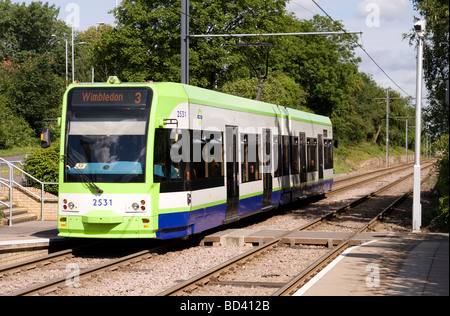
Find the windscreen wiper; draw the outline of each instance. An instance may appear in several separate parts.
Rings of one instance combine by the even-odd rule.
[[[104,191],[97,186],[87,175],[78,168],[76,168],[76,162],[74,161],[66,155],[63,155],[63,156],[65,163],[65,164],[70,165],[70,164],[74,165],[74,168],[73,169],[79,174],[81,178],[83,183],[85,183],[92,189],[96,192],[100,194],[102,194]]]

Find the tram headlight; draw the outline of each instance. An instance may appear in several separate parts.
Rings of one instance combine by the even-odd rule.
[[[65,211],[69,211],[78,212],[77,207],[75,203],[67,200],[68,199],[63,199],[62,202],[62,210]]]
[[[145,212],[146,210],[146,202],[145,200],[141,200],[140,203],[136,202],[131,205],[131,207],[130,211],[133,212]]]

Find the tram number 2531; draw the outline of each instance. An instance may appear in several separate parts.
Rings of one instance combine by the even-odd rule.
[[[177,118],[186,118],[187,116],[187,112],[185,111],[177,111]]]
[[[94,207],[101,207],[112,206],[113,202],[112,203],[112,199],[93,199],[92,202]]]

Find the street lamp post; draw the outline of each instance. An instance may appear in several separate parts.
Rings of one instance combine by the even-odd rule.
[[[182,0],[181,3],[181,83],[185,84],[189,84],[189,0]]]
[[[66,58],[65,56],[66,60],[66,87],[67,89],[68,81],[68,39],[66,38],[64,38],[65,42],[65,50]],[[55,38],[59,38],[58,37],[56,34],[52,34],[51,37]]]
[[[75,83],[75,62],[74,39],[74,28],[72,25],[72,83]],[[94,79],[95,73],[94,66],[92,66],[92,83],[94,83]],[[86,42],[79,42],[78,45],[90,45],[90,43]],[[105,22],[97,22],[96,24],[100,26],[106,25],[105,24]]]
[[[75,83],[75,74],[74,69],[75,71],[74,50],[74,25],[72,24],[71,38],[72,44],[72,48],[71,46],[72,52],[72,56],[71,54],[72,60],[72,83]]]
[[[421,201],[421,167],[420,163],[421,147],[421,113],[423,66],[423,41],[426,31],[426,20],[420,20],[413,26],[419,38],[417,57],[417,70],[416,93],[416,100],[415,145],[415,156],[414,175],[413,198],[413,209],[412,230],[415,234],[420,232],[422,212]]]

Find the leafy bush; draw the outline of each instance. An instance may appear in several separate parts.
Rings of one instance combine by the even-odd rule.
[[[438,223],[445,232],[449,232],[449,135],[448,134],[441,136],[437,143],[437,148],[444,152],[442,158],[439,162],[439,177],[437,187],[440,196],[437,207],[433,211],[434,218],[433,220]]]
[[[30,145],[33,136],[33,132],[27,123],[23,118],[15,116],[11,110],[4,105],[6,101],[4,96],[0,95],[0,149],[10,149],[14,147],[25,147]]]
[[[40,148],[36,149],[29,155],[27,159],[27,163],[24,170],[39,180],[43,182],[59,182],[59,162],[60,158],[59,149],[59,142],[55,142],[50,148],[44,149]],[[58,185],[45,185],[45,191],[50,192],[48,193],[58,194]],[[30,180],[30,185],[37,188],[41,189],[41,185],[34,180]]]

